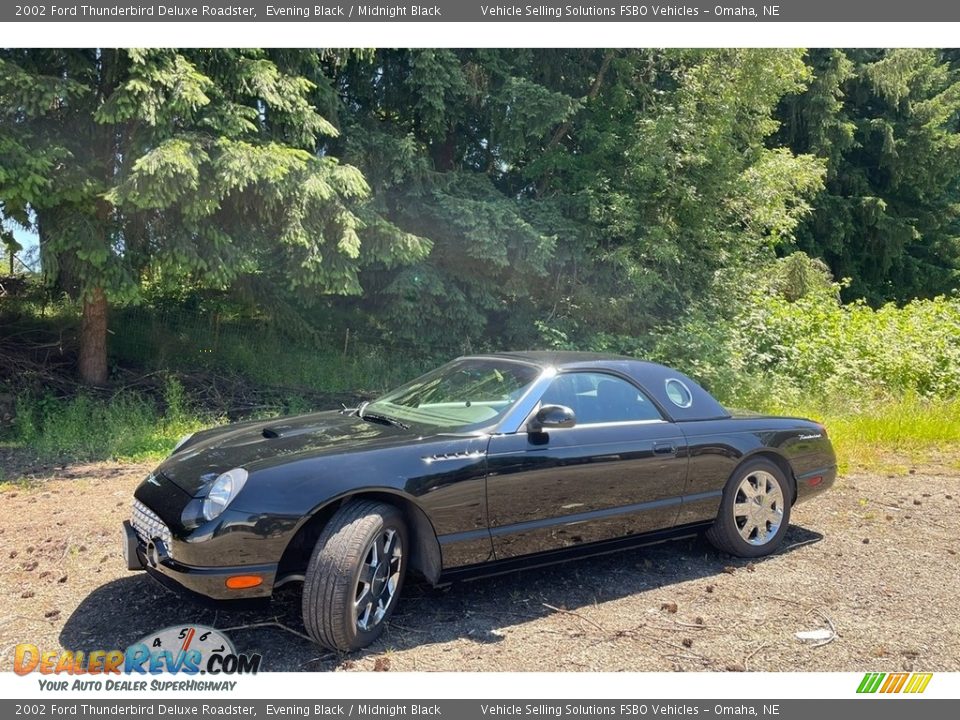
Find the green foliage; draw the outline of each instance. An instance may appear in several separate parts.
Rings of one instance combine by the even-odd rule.
[[[11,256],[23,250],[22,246],[16,239],[13,232],[6,228],[0,227],[0,244],[3,248],[6,257]]]
[[[754,369],[780,378],[785,390],[808,391],[818,387],[826,394],[851,402],[867,393],[900,396],[911,391],[925,397],[953,397],[960,393],[960,300],[941,297],[930,300],[914,300],[900,310],[890,303],[876,310],[861,302],[842,307],[832,299],[807,295],[792,304],[780,298],[759,299],[737,327],[741,337],[754,343],[743,355],[743,363],[748,372]]]
[[[960,296],[917,299],[899,308],[891,303],[875,309],[861,301],[843,305],[838,298],[841,286],[830,282],[820,263],[806,259],[806,270],[802,255],[782,259],[762,277],[756,275],[727,317],[702,311],[691,315],[687,320],[662,332],[652,353],[666,362],[679,365],[701,379],[726,402],[740,406],[767,407],[791,406],[813,397],[825,398],[836,410],[853,414],[863,405],[891,398],[951,399],[960,397]]]
[[[430,240],[430,258],[416,258],[408,267],[375,263],[360,278],[367,292],[362,305],[375,318],[380,331],[394,343],[421,345],[431,351],[457,352],[484,345],[511,325],[511,315],[533,308],[539,282],[546,276],[558,242],[556,227],[562,219],[558,212],[544,219],[544,207],[536,208],[522,188],[522,164],[558,123],[569,117],[579,101],[532,78],[535,63],[529,52],[474,50],[385,50],[349,61],[343,69],[345,159],[361,168],[370,182],[378,212],[413,236]]]
[[[182,387],[175,380],[168,383],[165,399],[165,412],[154,403],[131,392],[122,392],[106,400],[82,393],[66,400],[48,395],[39,397],[21,396],[17,402],[15,439],[39,454],[48,457],[68,457],[72,459],[153,459],[165,456],[182,435],[217,421],[213,417],[192,411],[187,406]]]
[[[538,342],[537,323],[547,323],[580,344],[590,331],[643,333],[677,311],[710,285],[715,271],[772,255],[772,248],[790,240],[823,181],[824,161],[764,145],[778,125],[773,112],[784,95],[801,92],[811,77],[799,51],[465,50],[384,50],[348,61],[341,69],[343,140],[334,143],[345,160],[359,167],[370,182],[377,209],[398,227],[432,242],[430,256],[406,267],[371,266],[360,276],[367,293],[362,303],[390,339],[448,352]]]
[[[803,90],[809,74],[798,51],[720,50],[617,53],[601,88],[573,124],[566,157],[548,177],[551,191],[568,195],[561,205],[568,216],[581,222],[581,236],[592,242],[566,253],[571,260],[557,272],[562,300],[551,322],[579,342],[585,341],[583,327],[615,334],[643,335],[710,291],[717,271],[770,259],[773,248],[789,240],[822,183],[824,164],[814,157],[764,146],[778,125],[772,114],[783,96]]]
[[[849,299],[864,298],[874,304],[940,295],[956,287],[960,265],[960,205],[956,202],[960,191],[960,88],[955,55],[944,51],[909,49],[887,50],[812,50],[807,57],[816,77],[804,94],[783,99],[780,111],[784,127],[776,139],[796,152],[811,153],[827,161],[826,191],[816,200],[816,210],[797,231],[797,247],[825,259],[836,277],[850,277],[844,296]]]
[[[955,287],[960,258],[957,215],[960,96],[954,52],[926,50],[652,49],[382,49],[362,52],[294,50],[4,50],[0,61],[0,214],[39,228],[46,271],[75,296],[103,286],[113,302],[143,301],[145,287],[272,285],[286,289],[285,309],[308,318],[330,307],[322,296],[340,293],[362,308],[383,338],[440,352],[540,342],[539,322],[582,345],[601,335],[641,337],[695,306],[722,296],[737,271],[799,248],[824,259],[836,277],[849,277],[844,299],[863,297],[873,304],[934,296]]]
[[[260,274],[303,294],[360,294],[359,269],[366,263],[421,258],[429,245],[398,229],[368,206],[369,186],[358,168],[339,162],[328,147],[338,129],[317,111],[313,100],[326,95],[319,53],[252,50],[91,49],[87,50],[2,50],[0,61],[0,214],[39,231],[44,273],[62,289],[88,302],[104,294],[113,304],[139,301],[144,281],[174,288],[185,280],[224,288],[246,275]],[[379,228],[380,241],[361,252],[362,215],[372,216]],[[106,327],[90,325],[82,339],[85,347],[102,348]],[[397,256],[392,252],[391,233],[401,239]]]
[[[921,461],[947,448],[960,446],[960,399],[934,400],[919,398],[913,393],[900,398],[891,398],[852,405],[839,405],[811,398],[797,405],[778,405],[767,408],[772,412],[815,418],[824,424],[834,445],[842,473],[854,467],[877,469],[889,464],[892,457],[901,465]]]
[[[295,398],[297,389],[334,393],[378,393],[412,378],[433,366],[439,359],[420,353],[385,349],[377,346],[372,336],[355,331],[350,334],[309,336],[302,333],[284,333],[282,329],[262,319],[231,315],[228,308],[221,313],[201,314],[178,311],[164,312],[143,308],[133,308],[116,313],[114,320],[113,358],[121,364],[153,371],[168,370],[187,373],[208,372],[237,377],[261,387],[287,388],[287,398]],[[175,408],[183,407],[183,400],[173,388],[167,391],[168,414]],[[298,410],[303,406],[298,400],[290,400],[287,409]]]
[[[381,391],[456,353],[532,346],[602,350],[649,357],[690,371],[729,404],[764,409],[819,407],[852,434],[875,432],[855,418],[879,417],[876,437],[914,437],[887,417],[951,411],[960,392],[960,132],[960,55],[954,51],[743,49],[382,49],[360,52],[299,50],[101,50],[0,50],[0,217],[39,230],[44,269],[61,293],[44,296],[45,322],[74,332],[78,313],[62,303],[102,287],[115,305],[110,346],[113,362],[148,369],[210,370],[282,388],[288,411],[307,408],[301,390]],[[59,421],[116,424],[105,436],[120,438],[122,423],[90,396],[80,396],[57,416],[52,401],[26,401],[22,435],[38,447]],[[149,419],[175,428],[196,415],[173,384],[163,409],[122,395],[117,401],[142,439]]]

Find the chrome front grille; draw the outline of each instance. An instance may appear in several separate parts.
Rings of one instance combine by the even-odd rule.
[[[134,500],[132,508],[131,524],[138,536],[144,543],[148,543],[155,538],[160,538],[166,547],[167,553],[171,553],[172,536],[170,530],[156,514],[145,505],[138,500]]]

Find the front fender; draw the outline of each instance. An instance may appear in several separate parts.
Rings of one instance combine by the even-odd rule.
[[[378,488],[374,487],[340,495],[313,509],[299,524],[288,543],[280,563],[279,575],[298,575],[305,571],[311,553],[323,529],[343,504],[359,498],[377,500],[395,505],[402,510],[412,539],[409,561],[410,567],[418,571],[431,583],[437,583],[443,568],[443,561],[440,544],[434,527],[427,514],[414,498],[391,488]]]
[[[252,514],[289,519],[287,545],[311,518],[321,517],[349,497],[361,495],[382,495],[384,499],[401,503],[409,513],[411,526],[418,534],[429,525],[434,543],[439,542],[442,561],[436,561],[437,549],[423,547],[423,573],[429,577],[435,574],[435,564],[447,568],[488,560],[493,549],[489,534],[486,492],[488,436],[446,436],[383,448],[318,457],[291,457],[264,467],[251,467],[249,480],[232,504],[234,509]]]

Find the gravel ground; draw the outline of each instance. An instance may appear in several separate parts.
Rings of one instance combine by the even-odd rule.
[[[408,584],[392,622],[381,640],[365,651],[342,657],[319,649],[302,636],[298,585],[284,589],[269,607],[256,611],[215,611],[185,602],[140,573],[126,572],[120,555],[119,525],[129,514],[131,492],[150,467],[142,464],[99,463],[33,468],[0,456],[3,478],[26,476],[30,480],[0,485],[0,670],[10,670],[15,644],[28,641],[46,649],[84,650],[122,648],[151,631],[180,623],[199,623],[227,630],[239,651],[263,654],[262,670],[409,670],[588,671],[649,670],[852,671],[870,669],[960,671],[960,606],[957,601],[960,572],[960,464],[952,457],[897,473],[852,473],[840,479],[833,490],[796,508],[784,548],[770,559],[748,562],[720,554],[702,540],[686,540],[610,556],[456,585],[443,592]],[[836,639],[818,647],[797,640],[795,632],[834,628]]]

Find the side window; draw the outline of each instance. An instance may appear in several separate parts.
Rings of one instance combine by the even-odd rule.
[[[574,372],[559,374],[544,394],[540,403],[563,405],[572,409],[575,413],[578,425],[599,423],[662,420],[661,414],[646,395],[629,382],[615,376],[602,373]]]

